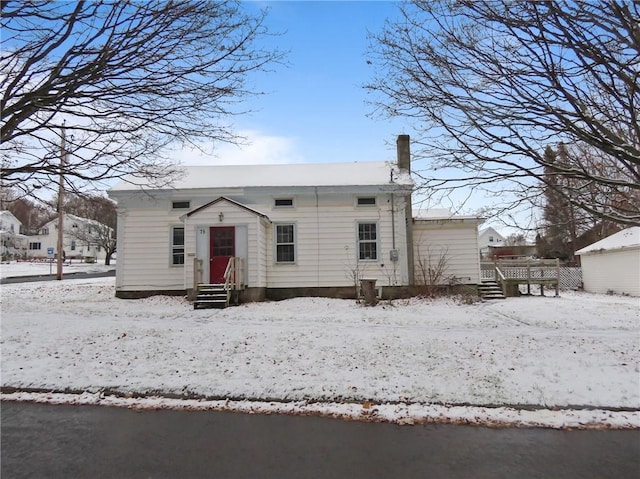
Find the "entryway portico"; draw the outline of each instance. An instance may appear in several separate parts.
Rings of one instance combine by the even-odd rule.
[[[185,287],[190,297],[195,299],[199,285],[224,285],[227,290],[241,291],[250,288],[264,289],[266,285],[266,254],[267,230],[271,222],[265,214],[240,203],[227,197],[220,197],[190,212],[182,217],[185,229]]]

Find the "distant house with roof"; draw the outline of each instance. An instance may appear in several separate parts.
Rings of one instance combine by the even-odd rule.
[[[411,199],[413,184],[410,172],[409,136],[401,134],[398,138],[398,162],[361,162],[349,163],[203,166],[185,167],[183,176],[169,187],[155,187],[149,183],[136,186],[127,178],[110,190],[108,195],[116,201],[118,214],[116,284],[116,296],[125,298],[140,297],[155,294],[188,294],[198,302],[201,296],[216,296],[213,285],[222,285],[235,291],[241,301],[284,298],[305,295],[352,297],[361,279],[375,280],[379,288],[405,293],[416,283],[414,233],[420,240],[426,231],[442,245],[451,241],[442,240],[441,229],[448,227],[453,236],[468,226],[477,238],[477,223],[470,219],[439,218],[413,221]],[[469,264],[460,276],[469,284],[477,283],[479,272],[476,240],[469,242]]]
[[[619,294],[627,294],[633,296],[640,296],[640,226],[635,226],[618,232],[579,250],[575,254],[580,256],[581,261],[584,290],[596,293],[606,293],[611,292]]]
[[[478,232],[478,247],[481,258],[489,258],[491,254],[491,248],[494,247],[503,246],[505,239],[499,232],[492,227],[486,227]]]
[[[9,210],[2,210],[0,213],[0,243],[1,247],[0,254],[3,260],[7,260],[12,259],[26,255],[27,247],[27,237],[22,234],[22,224]]]
[[[108,227],[97,221],[70,214],[63,214],[63,253],[66,258],[93,262],[99,260],[104,260],[106,256],[105,250],[101,243],[100,237],[103,231]],[[28,242],[27,257],[32,258],[49,258],[48,251],[53,251],[53,255],[57,257],[58,231],[58,218],[56,217],[40,227],[35,235],[28,236]]]

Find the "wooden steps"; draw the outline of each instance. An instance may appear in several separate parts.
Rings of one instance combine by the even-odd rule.
[[[506,299],[500,286],[494,281],[487,281],[483,280],[478,286],[478,291],[482,299],[486,300],[497,299]]]
[[[197,284],[197,295],[194,304],[194,309],[216,308],[221,309],[225,308],[229,305],[230,291],[226,289],[224,284]]]

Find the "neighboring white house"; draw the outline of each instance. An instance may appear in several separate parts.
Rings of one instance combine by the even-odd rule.
[[[118,260],[116,268],[116,296],[121,297],[139,297],[157,293],[190,294],[198,283],[221,282],[230,257],[241,258],[244,283],[241,300],[272,299],[303,295],[351,296],[358,279],[375,279],[378,286],[405,288],[414,284],[413,235],[414,224],[411,212],[411,194],[413,186],[410,174],[409,136],[401,135],[398,139],[398,162],[365,162],[355,163],[203,166],[185,167],[184,175],[170,187],[158,188],[150,185],[132,186],[131,182],[123,181],[109,191],[109,196],[117,201],[118,217]],[[472,264],[467,270],[478,270],[477,244],[473,241]],[[476,272],[468,275],[471,283],[477,280]]]
[[[480,254],[480,258],[487,258],[490,254],[490,247],[500,246],[504,245],[505,238],[498,232],[492,227],[488,227],[479,231],[478,236],[478,247]]]
[[[20,256],[21,257],[25,255],[27,250],[27,237],[21,233],[22,224],[9,210],[0,211],[0,240],[1,248],[0,253],[3,260],[10,259]]]
[[[64,230],[63,239],[63,251],[67,259],[75,258],[89,261],[104,260],[106,256],[105,250],[99,243],[99,232],[108,227],[96,221],[69,214],[65,214],[63,218],[63,226]],[[38,234],[28,236],[28,258],[46,258],[50,249],[57,255],[58,225],[58,218],[56,217],[44,225],[38,230]]]
[[[580,256],[581,262],[584,290],[589,292],[600,293],[610,292],[635,296],[640,296],[640,226],[635,226],[618,232],[586,247],[578,250],[575,254]]]

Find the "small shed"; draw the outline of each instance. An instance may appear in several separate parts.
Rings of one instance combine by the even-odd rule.
[[[583,280],[585,292],[604,293],[610,292],[640,297],[640,226],[635,226],[618,232],[586,247],[579,250],[574,254],[581,256]]]

